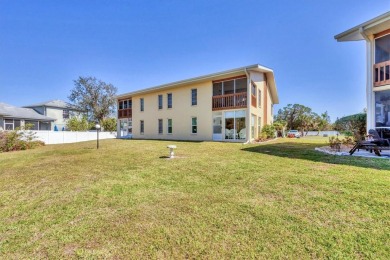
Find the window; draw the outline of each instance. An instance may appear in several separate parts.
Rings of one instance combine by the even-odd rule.
[[[255,138],[255,115],[252,114],[251,117],[251,138]]]
[[[63,119],[68,119],[69,117],[69,110],[63,110]]]
[[[196,134],[197,132],[197,117],[192,117],[192,123],[191,132],[192,134]]]
[[[259,88],[258,93],[258,107],[262,108],[261,107],[261,91]]]
[[[390,90],[387,90],[383,91],[379,91],[375,92],[375,117],[376,127],[386,127],[390,126]]]
[[[261,117],[258,117],[257,127],[258,129],[258,136],[262,135],[261,134]]]
[[[236,111],[231,111],[225,112],[225,139],[246,139],[246,111],[244,110],[238,110]]]
[[[128,101],[126,100],[124,101],[123,102],[123,109],[127,109],[128,107]]]
[[[168,108],[172,108],[172,93],[168,93],[167,96],[167,103],[168,105],[167,106]]]
[[[144,111],[144,98],[140,98],[140,111]]]
[[[191,102],[192,106],[198,105],[197,104],[197,89],[192,89],[191,92]]]
[[[119,103],[119,109],[123,109],[123,102],[121,100]]]
[[[140,120],[140,134],[144,134],[144,121],[142,120]]]
[[[162,119],[158,119],[158,132],[159,134],[163,134],[163,120]]]
[[[14,124],[13,119],[4,119],[4,124],[5,130],[14,130]]]
[[[234,80],[230,80],[228,81],[224,81],[223,84],[224,93],[225,95],[228,94],[234,94]]]
[[[247,92],[247,78],[239,78],[241,79],[236,79],[235,82],[235,93],[240,93]]]
[[[163,96],[162,95],[158,95],[158,109],[162,109],[163,107]]]
[[[255,96],[256,94],[256,86],[253,82],[251,85],[251,94]]]
[[[378,63],[390,60],[390,35],[388,35],[375,39],[375,63]]]
[[[167,128],[168,131],[167,132],[169,133],[167,134],[172,134],[173,129],[172,124],[172,119],[168,119],[167,122],[168,120],[168,125],[167,123],[168,127],[168,130]]]
[[[247,78],[245,77],[241,77],[243,78],[239,78],[232,80],[228,80],[216,82],[213,82],[213,96],[225,95],[230,94],[239,93],[243,93],[247,92]]]

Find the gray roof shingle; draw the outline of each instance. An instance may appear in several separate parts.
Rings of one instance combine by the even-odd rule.
[[[25,108],[13,106],[5,103],[0,102],[0,116],[12,118],[27,119],[31,119],[49,121],[55,121],[55,119],[42,115],[38,113],[34,110],[30,108]]]
[[[60,108],[73,109],[77,110],[77,108],[73,105],[69,103],[62,100],[49,100],[51,101],[47,101],[34,104],[26,106],[22,106],[24,107],[28,107],[30,108],[35,107],[39,107],[43,106],[50,107]]]

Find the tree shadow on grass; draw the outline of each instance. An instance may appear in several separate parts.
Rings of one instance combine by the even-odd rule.
[[[248,147],[242,149],[242,151],[258,153],[265,154],[273,156],[283,157],[292,159],[296,159],[307,160],[315,162],[320,162],[332,164],[348,165],[352,166],[375,169],[386,170],[390,170],[390,160],[386,159],[376,158],[368,158],[352,156],[342,156],[326,154],[315,150],[315,148],[319,146],[319,144],[307,143],[299,143],[283,142],[285,143],[280,143],[268,144]]]

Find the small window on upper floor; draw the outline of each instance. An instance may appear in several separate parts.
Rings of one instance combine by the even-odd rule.
[[[192,89],[191,92],[191,105],[193,106],[197,105],[197,89]]]
[[[162,95],[158,95],[158,109],[162,109],[163,107],[163,96]]]
[[[168,93],[167,96],[167,106],[168,108],[172,108],[172,101],[173,103],[172,97],[172,93]]]
[[[144,111],[144,98],[140,98],[140,111]]]
[[[261,107],[261,91],[259,88],[258,93],[258,107]]]
[[[69,110],[65,109],[67,110],[63,110],[63,119],[68,119],[69,117]]]

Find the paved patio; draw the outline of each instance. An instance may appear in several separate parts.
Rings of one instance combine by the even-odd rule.
[[[370,152],[363,149],[358,150],[360,151],[355,151],[355,152],[352,156],[357,157],[375,158],[390,159],[390,151],[383,151],[381,152],[381,156],[377,156],[373,153],[370,153]],[[321,152],[334,155],[345,156],[351,156],[348,149],[345,148],[343,149],[339,152],[337,152],[333,150],[328,146],[324,146],[326,147],[321,147],[315,148],[315,150]]]

